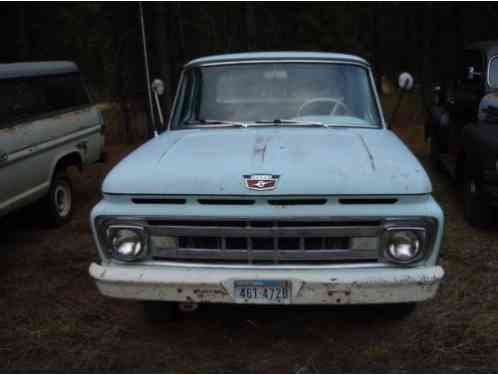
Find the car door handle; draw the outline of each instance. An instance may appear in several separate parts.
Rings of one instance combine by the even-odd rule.
[[[4,162],[8,160],[8,155],[7,153],[0,150],[0,162]]]

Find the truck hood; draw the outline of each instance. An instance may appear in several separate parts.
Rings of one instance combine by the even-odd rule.
[[[171,131],[146,143],[119,163],[108,175],[103,184],[103,192],[108,194],[151,195],[388,195],[405,195],[430,193],[432,188],[429,178],[420,163],[393,132],[382,129],[275,127],[264,128],[197,129]],[[243,175],[270,174],[280,176],[276,189],[269,191],[250,190],[246,187]]]

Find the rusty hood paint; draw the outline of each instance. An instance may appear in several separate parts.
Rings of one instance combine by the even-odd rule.
[[[384,129],[320,128],[282,127],[259,127],[219,129],[198,129],[170,131],[146,143],[118,164],[106,178],[103,184],[103,192],[109,194],[174,195],[388,195],[409,195],[430,193],[432,189],[429,178],[420,163],[395,134]],[[276,190],[260,191],[250,190],[245,186],[243,174],[271,174],[280,176]]]

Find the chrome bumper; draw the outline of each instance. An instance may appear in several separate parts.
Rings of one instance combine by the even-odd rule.
[[[155,300],[202,303],[235,303],[234,292],[234,280],[288,280],[292,282],[292,291],[291,304],[328,304],[332,305],[349,304],[368,304],[414,302],[426,300],[435,296],[444,273],[443,269],[439,266],[408,268],[385,268],[381,267],[363,268],[303,268],[278,268],[226,267],[175,265],[100,265],[93,263],[90,267],[90,275],[94,278],[101,293],[107,296],[119,298],[141,300]]]

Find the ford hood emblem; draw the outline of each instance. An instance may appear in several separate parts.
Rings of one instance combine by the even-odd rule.
[[[244,180],[247,188],[254,190],[272,190],[276,188],[279,177],[279,175],[263,174],[256,174],[252,175],[243,175]]]

